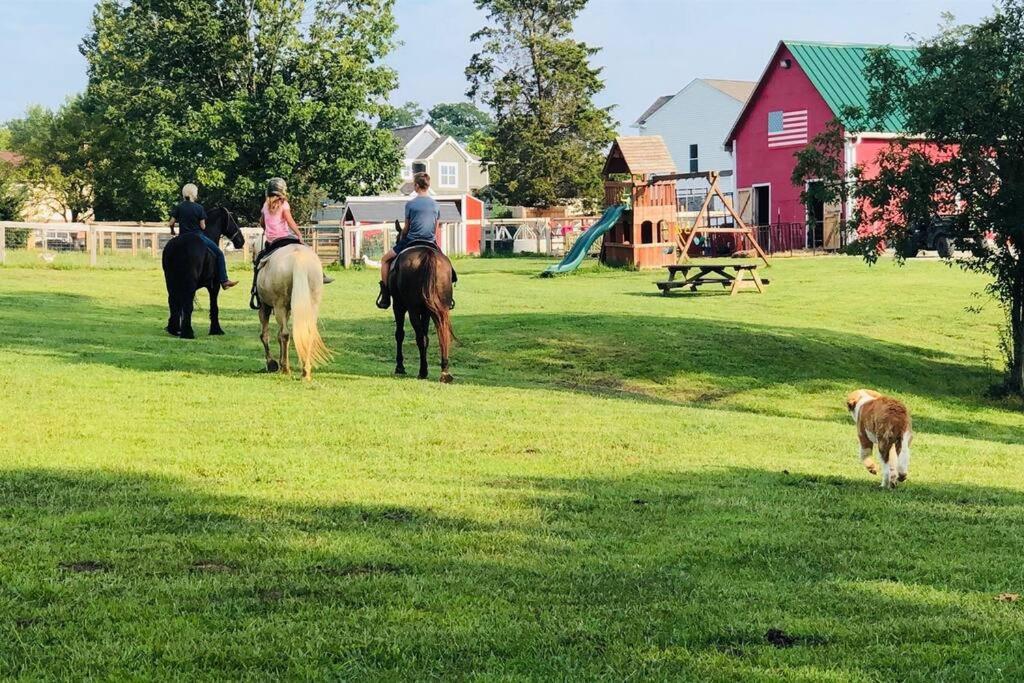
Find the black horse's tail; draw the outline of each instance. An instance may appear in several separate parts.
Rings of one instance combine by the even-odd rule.
[[[428,255],[423,262],[422,299],[435,325],[438,337],[438,341],[442,358],[447,358],[452,341],[457,339],[452,328],[450,316],[451,298],[451,277],[449,273],[447,289],[442,281],[443,276],[439,268],[445,266],[446,257],[440,253],[433,250],[428,250]]]

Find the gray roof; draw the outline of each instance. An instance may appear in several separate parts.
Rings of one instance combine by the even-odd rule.
[[[426,159],[428,158],[441,147],[446,144],[449,138],[447,137],[441,137],[436,140],[422,152],[418,156],[419,159]]]
[[[405,217],[405,206],[410,199],[403,197],[392,200],[366,200],[352,199],[346,206],[346,219],[361,223],[375,223],[388,222],[396,220],[402,221]],[[462,218],[454,200],[438,200],[440,211],[440,222],[461,222]]]
[[[399,141],[403,147],[411,142],[413,138],[423,130],[428,124],[421,124],[419,125],[397,128],[391,131]]]
[[[634,123],[633,126],[641,126],[645,124],[647,120],[651,116],[669,101],[673,98],[673,95],[664,95],[657,98],[654,103],[647,108]]]

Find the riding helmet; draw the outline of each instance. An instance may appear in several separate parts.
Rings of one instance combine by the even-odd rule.
[[[286,182],[283,178],[275,177],[269,180],[267,184],[267,196],[285,196],[287,192],[287,187]]]

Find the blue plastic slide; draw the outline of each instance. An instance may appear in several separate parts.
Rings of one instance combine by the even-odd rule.
[[[559,264],[550,266],[541,275],[549,277],[555,274],[568,272],[574,270],[581,264],[593,244],[606,233],[615,226],[626,207],[622,204],[617,204],[608,208],[599,220],[588,229],[579,237]]]

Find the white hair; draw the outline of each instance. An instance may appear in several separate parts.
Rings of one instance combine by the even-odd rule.
[[[189,201],[194,202],[198,199],[198,187],[192,183],[187,183],[182,189],[182,194],[183,198]]]

